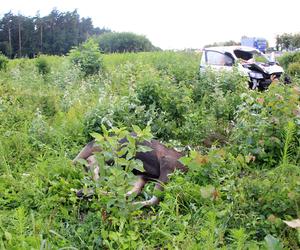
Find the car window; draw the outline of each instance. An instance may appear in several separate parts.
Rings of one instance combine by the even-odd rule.
[[[256,62],[267,63],[269,61],[267,57],[264,54],[253,51],[252,52],[240,50],[235,50],[234,52],[237,58],[246,61]]]
[[[214,51],[206,51],[206,60],[207,64],[211,65],[228,66],[232,66],[233,64],[233,59],[230,57],[221,53]]]
[[[269,62],[268,58],[265,56],[261,54],[254,54],[254,59],[256,62],[267,63]]]
[[[236,50],[234,50],[234,54],[235,54],[237,58],[244,60],[249,60],[253,58],[253,54],[251,52],[245,51],[238,49]]]

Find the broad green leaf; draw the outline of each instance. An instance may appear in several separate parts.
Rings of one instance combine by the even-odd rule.
[[[127,139],[130,145],[135,145],[135,141],[136,142],[135,138],[130,135],[129,136],[128,134]]]
[[[7,231],[5,231],[4,235],[5,233],[5,237],[7,241],[11,241],[12,239],[12,237],[11,233],[10,233]]]
[[[81,158],[76,161],[85,166],[88,166],[89,165],[87,161],[84,159]]]
[[[184,156],[179,159],[179,160],[183,165],[188,166],[189,164],[192,160],[191,158],[187,156]]]
[[[118,164],[122,166],[127,166],[129,163],[129,161],[124,158],[119,158],[118,160]]]
[[[145,139],[147,141],[152,141],[150,140],[154,137],[153,136],[151,133],[151,128],[152,127],[148,126],[143,130],[143,139]]]
[[[101,134],[93,132],[94,133],[90,133],[91,136],[97,140],[95,141],[101,142],[105,141],[104,140],[103,136]]]
[[[126,159],[129,160],[133,158],[134,156],[132,150],[128,151],[128,152],[126,156]]]
[[[280,241],[276,238],[269,234],[264,238],[265,240],[265,246],[266,246],[268,250],[283,250],[282,245],[281,247]]]
[[[191,158],[195,158],[199,153],[196,151],[192,150],[191,152],[190,150],[190,156]]]
[[[145,171],[143,165],[142,161],[141,161],[137,159],[136,161],[135,159],[134,169],[138,170],[142,172],[144,172]]]
[[[139,138],[142,134],[142,130],[137,126],[136,125],[132,125],[133,130],[137,135]]]
[[[143,153],[152,151],[153,149],[150,147],[142,145],[138,145],[138,147],[137,151],[139,152],[143,152]]]
[[[118,157],[120,157],[124,156],[127,152],[128,151],[127,147],[122,147],[117,153]]]
[[[103,154],[105,158],[105,160],[112,160],[114,157],[113,158],[113,154],[114,153],[105,151],[104,153],[103,151]]]
[[[104,137],[108,137],[109,134],[107,129],[106,128],[103,124],[101,124],[102,132],[103,130]]]

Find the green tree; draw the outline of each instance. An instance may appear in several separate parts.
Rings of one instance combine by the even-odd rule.
[[[7,56],[6,58],[0,51],[0,72],[2,70],[6,70],[8,62]]]
[[[228,40],[230,41],[220,42],[216,42],[212,44],[209,44],[204,46],[205,48],[209,47],[220,46],[229,46],[240,45],[240,43],[232,40]]]
[[[4,54],[10,57],[11,59],[13,51],[12,50],[12,27],[13,15],[10,11],[3,16],[3,17],[0,22],[0,49],[2,52]]]
[[[133,52],[150,51],[157,50],[157,49],[145,36],[137,35],[133,33],[123,32],[119,33],[115,32],[111,32],[109,33],[105,33],[97,38],[101,50],[105,53],[109,53],[120,52],[118,53],[127,52]]]
[[[80,67],[80,68],[85,75],[85,76],[95,74],[99,72],[103,67],[103,60],[97,42],[96,42],[91,38],[84,43],[72,49],[69,54],[70,59],[72,63]]]
[[[287,50],[296,48],[300,48],[300,33],[292,34],[288,33],[284,33],[284,34],[276,36],[276,46],[277,50]]]
[[[42,18],[38,12],[35,17],[28,17],[21,15],[15,15],[11,12],[6,13],[0,20],[0,51],[10,58],[25,56],[33,57],[41,53],[58,55],[67,54],[73,46],[77,46],[88,39],[91,35],[99,35],[110,30],[93,27],[91,18],[81,18],[76,10],[69,12],[61,12],[54,8],[49,14],[43,17]]]
[[[294,35],[292,39],[292,46],[295,48],[300,48],[300,33],[298,33]]]

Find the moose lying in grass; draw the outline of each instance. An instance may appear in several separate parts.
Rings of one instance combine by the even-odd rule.
[[[156,182],[155,189],[162,191],[163,187],[162,185],[168,181],[168,175],[177,169],[186,173],[187,169],[179,160],[183,155],[183,154],[173,149],[168,148],[163,144],[156,140],[151,139],[141,136],[143,131],[136,127],[137,132],[132,133],[128,133],[121,139],[117,140],[118,144],[117,149],[117,157],[130,159],[131,158],[142,161],[143,169],[132,168],[132,173],[138,177],[131,191],[127,192],[126,196],[129,196],[133,194],[139,195],[147,182],[153,180]],[[110,140],[113,137],[106,132],[106,136],[102,136],[98,134],[94,134],[95,139],[87,144],[80,152],[73,161],[74,164],[82,159],[87,161],[87,165],[89,169],[93,169],[93,179],[98,181],[101,168],[97,160],[97,155],[103,151],[102,144],[98,142]],[[154,195],[150,200],[148,200],[135,203],[144,206],[151,206],[159,203],[159,198]],[[132,152],[128,152],[128,143],[137,147]],[[114,159],[105,159],[105,163],[109,165],[114,165]],[[139,147],[142,147],[142,151],[138,151]]]

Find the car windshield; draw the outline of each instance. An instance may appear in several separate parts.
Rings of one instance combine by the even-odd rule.
[[[268,63],[269,61],[267,57],[263,54],[257,51],[247,51],[241,50],[237,49],[239,50],[234,50],[235,57],[236,56],[239,60],[240,58],[242,62],[247,63],[259,62],[262,63]]]
[[[264,54],[260,53],[256,53],[253,55],[254,59],[255,62],[268,63],[269,61],[269,60]]]
[[[230,54],[228,56],[225,52],[225,54],[215,51],[206,51],[206,62],[210,65],[227,66],[232,66],[234,62],[234,60]]]

